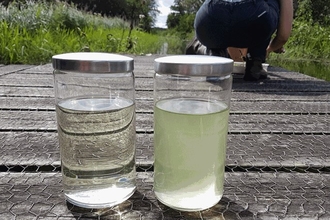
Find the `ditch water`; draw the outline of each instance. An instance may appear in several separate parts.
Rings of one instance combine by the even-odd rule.
[[[323,62],[303,60],[303,61],[282,60],[274,60],[270,59],[269,61],[268,59],[268,63],[273,66],[278,66],[286,69],[292,71],[298,72],[317,78],[325,80],[330,82],[330,62]]]

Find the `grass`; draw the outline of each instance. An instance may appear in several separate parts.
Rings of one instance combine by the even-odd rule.
[[[323,25],[313,20],[311,1],[307,0],[305,1],[301,1],[297,11],[296,12],[296,16],[294,20],[292,34],[285,46],[286,50],[286,53],[280,55],[272,54],[269,59],[269,63],[274,65],[281,66],[289,70],[298,71],[311,76],[329,81],[330,81],[330,73],[329,69],[330,65],[330,26]]]
[[[151,35],[147,37],[146,34],[134,31],[130,40],[128,36],[128,31],[124,29],[114,28],[109,29],[101,28],[86,27],[82,29],[70,30],[60,29],[56,30],[40,29],[31,32],[24,28],[17,26],[12,27],[5,23],[1,23],[0,27],[3,31],[0,34],[2,40],[0,45],[8,45],[0,47],[1,62],[8,64],[16,63],[35,64],[49,62],[52,56],[53,55],[67,52],[88,51],[93,51],[121,53],[136,53],[155,52],[145,48],[151,47],[152,43],[157,43],[158,38]],[[139,38],[147,38],[148,38],[149,45],[145,45],[144,47],[139,47],[137,46]],[[129,46],[130,42],[133,46]]]
[[[330,81],[330,73],[329,69],[330,65],[330,27],[326,27],[313,22],[297,19],[294,23],[292,34],[289,40],[285,46],[286,52],[283,54],[276,54],[272,53],[269,58],[268,61],[270,64],[283,67],[289,70],[296,71],[321,79],[328,81]]]
[[[309,22],[295,21],[291,37],[285,46],[286,52],[282,57],[289,59],[306,59],[316,61],[326,62],[330,60],[330,27],[324,27],[320,25],[311,23]]]
[[[69,5],[65,3],[57,2],[53,3],[41,2],[28,1],[24,4],[20,4],[15,2],[9,4],[7,8],[0,6],[0,22],[5,21],[9,24],[13,26],[19,26],[27,29],[30,31],[43,28],[56,30],[57,28],[68,29],[74,29],[77,27],[84,28],[88,26],[107,28],[118,27],[128,27],[128,23],[118,18],[107,18],[102,16],[98,14],[92,14],[77,10],[77,8],[72,5]]]
[[[128,23],[121,19],[103,17],[97,14],[91,14],[77,10],[74,6],[61,3],[36,3],[31,1],[24,5],[19,5],[15,3],[10,4],[7,8],[0,6],[0,63],[7,64],[23,63],[26,64],[37,64],[50,62],[53,55],[68,52],[91,51],[138,54],[159,53],[165,42],[169,44],[167,52],[171,53],[176,53],[181,44],[179,38],[174,36],[170,37],[147,33],[134,29],[130,32]]]

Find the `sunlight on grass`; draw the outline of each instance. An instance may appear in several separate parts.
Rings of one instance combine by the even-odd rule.
[[[136,29],[129,32],[129,24],[122,19],[102,17],[101,15],[88,13],[77,10],[75,7],[62,3],[53,4],[28,2],[27,4],[19,7],[14,3],[10,4],[7,8],[0,6],[0,53],[0,63],[9,64],[19,63],[30,64],[37,64],[49,62],[54,54],[69,52],[90,51],[139,54],[158,53],[161,47],[167,39],[158,35],[143,32]],[[172,48],[178,48],[176,45]]]

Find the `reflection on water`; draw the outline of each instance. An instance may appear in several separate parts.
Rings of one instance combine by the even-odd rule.
[[[330,81],[330,62],[325,63],[325,62],[310,61],[306,60],[301,61],[287,60],[282,60],[270,59],[266,61],[270,64],[269,65],[282,67],[288,70],[293,71],[299,72],[310,76],[328,81]]]

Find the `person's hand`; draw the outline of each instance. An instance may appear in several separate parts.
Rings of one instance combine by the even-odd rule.
[[[282,47],[276,50],[271,50],[271,49],[269,46],[267,49],[267,53],[266,57],[269,57],[269,54],[272,52],[279,54],[285,53],[285,49],[282,45]]]
[[[277,53],[282,54],[280,53],[285,53],[285,50],[283,46],[282,47],[272,52]]]

